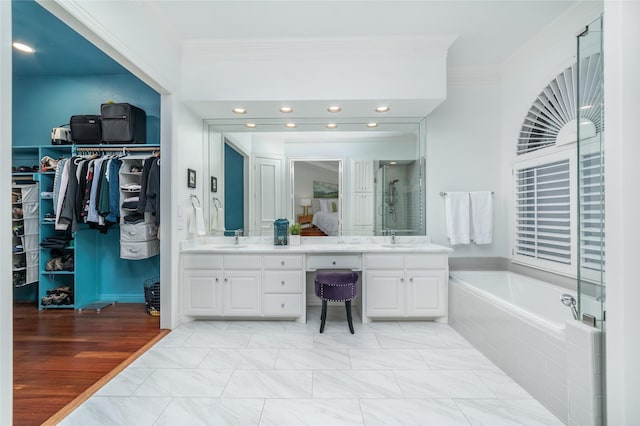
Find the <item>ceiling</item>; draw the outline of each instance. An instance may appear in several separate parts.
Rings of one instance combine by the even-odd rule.
[[[451,35],[457,37],[447,55],[447,68],[498,67],[524,43],[578,1],[510,0],[506,1],[460,0],[437,1],[421,0],[408,1],[360,0],[325,1],[297,0],[291,1],[153,0],[129,0],[146,3],[145,16],[179,43],[201,40],[235,41],[240,40],[327,39],[381,37],[427,37],[439,35]],[[36,54],[26,55],[14,52],[14,75],[86,75],[127,73],[125,69],[33,1],[17,1],[12,2],[14,40],[34,44]],[[346,130],[354,117],[363,117],[362,122],[373,119],[382,122],[401,121],[400,117],[413,117],[412,126],[427,114],[415,114],[417,110],[430,111],[435,106],[423,104],[428,100],[409,100],[390,105],[391,110],[383,116],[372,111],[382,100],[363,100],[344,106],[341,117],[326,113],[327,102],[306,101],[293,105],[295,113],[281,119],[294,118],[300,123],[312,117],[324,119],[312,129],[320,130],[327,120],[344,124],[341,129]],[[203,118],[236,118],[235,131],[246,130],[243,119],[255,121],[274,116],[266,111],[277,111],[283,100],[271,102],[243,103],[252,115],[239,118],[230,113],[231,104],[206,102],[189,106]],[[281,127],[274,127],[272,131],[281,131]],[[124,12],[127,2],[121,2]]]

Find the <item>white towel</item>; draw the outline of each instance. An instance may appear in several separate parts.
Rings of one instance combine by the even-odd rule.
[[[451,245],[470,244],[470,204],[468,192],[448,192],[445,197],[445,216],[447,236]]]
[[[212,206],[211,210],[210,221],[210,226],[212,231],[224,231],[224,211],[222,207]]]
[[[492,242],[493,218],[492,195],[490,191],[470,192],[471,208],[471,240],[477,244],[491,244]]]
[[[194,204],[195,217],[196,231],[199,236],[204,236],[206,233],[204,220],[202,208],[199,206],[195,206]]]

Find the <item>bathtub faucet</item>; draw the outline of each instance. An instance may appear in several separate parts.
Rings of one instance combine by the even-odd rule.
[[[563,294],[561,297],[561,301],[564,305],[569,307],[571,308],[574,319],[577,320],[578,318],[578,314],[576,306],[576,299],[570,294]]]

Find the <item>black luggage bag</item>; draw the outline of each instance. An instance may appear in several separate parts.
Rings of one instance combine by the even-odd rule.
[[[106,143],[115,144],[146,143],[146,114],[144,110],[127,103],[109,103],[101,105],[102,140]]]
[[[101,120],[99,115],[75,115],[70,117],[71,139],[76,144],[100,144],[102,141],[102,137]]]

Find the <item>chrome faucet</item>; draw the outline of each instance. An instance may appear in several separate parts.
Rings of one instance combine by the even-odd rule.
[[[395,230],[391,229],[389,230],[389,234],[391,237],[391,244],[395,244],[396,243],[396,239]]]
[[[242,229],[238,229],[234,231],[234,244],[237,245],[239,244],[239,237],[243,235],[243,231]]]

